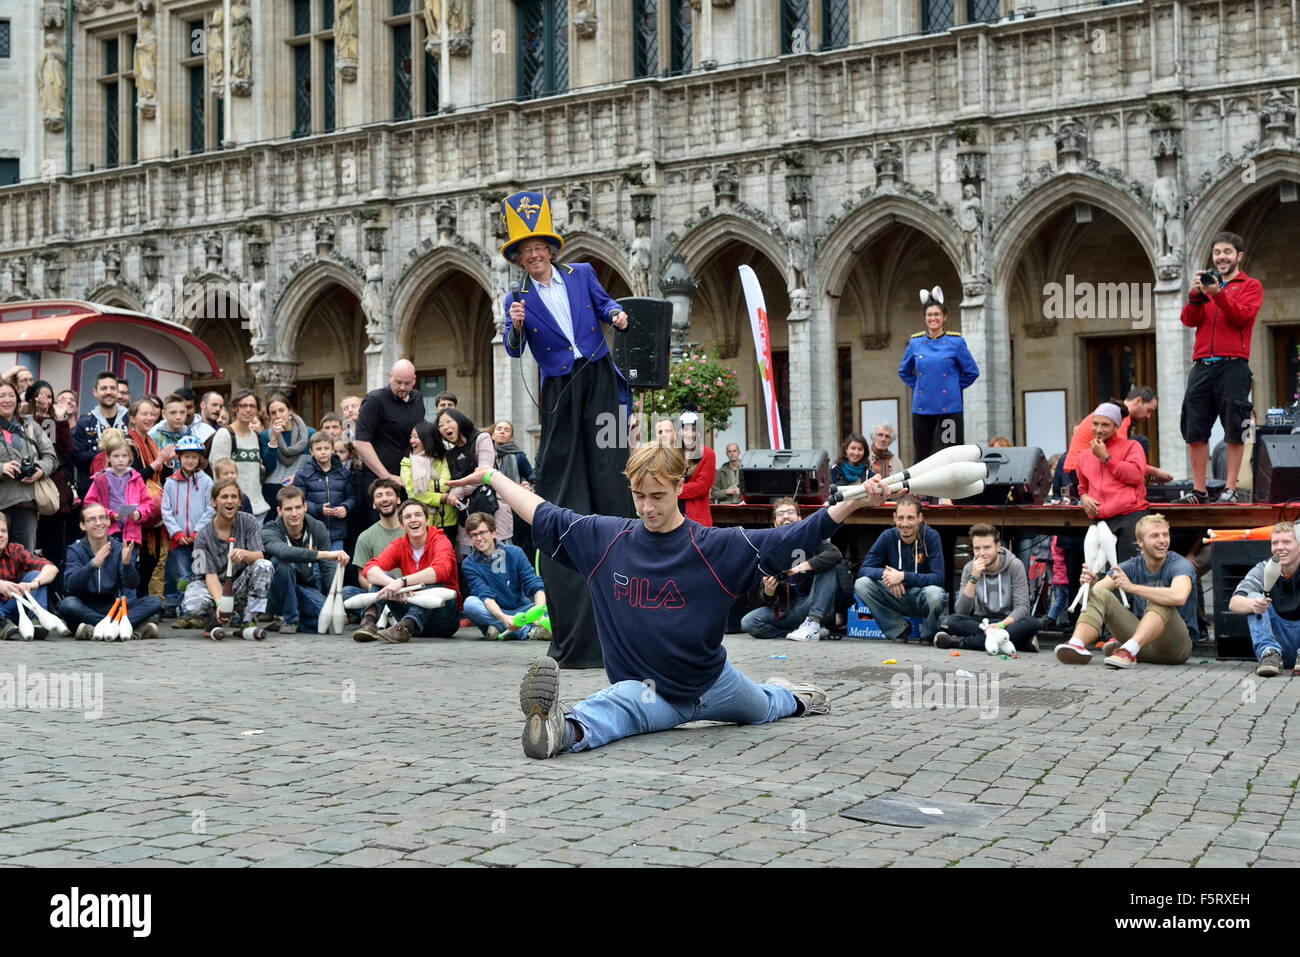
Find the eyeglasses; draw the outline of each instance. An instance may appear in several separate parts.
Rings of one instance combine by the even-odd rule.
[[[96,516],[94,517],[88,517],[83,519],[85,524],[110,524],[110,520],[108,516]]]
[[[787,517],[793,517],[797,519],[799,516],[799,511],[792,509],[780,509],[773,514],[778,518]]]

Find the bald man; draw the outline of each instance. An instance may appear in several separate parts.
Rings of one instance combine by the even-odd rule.
[[[388,386],[371,391],[364,397],[355,425],[354,445],[361,463],[352,468],[353,491],[356,503],[368,503],[370,499],[367,490],[371,482],[378,478],[387,478],[400,482],[400,462],[409,452],[411,431],[417,423],[425,420],[424,400],[416,387],[416,372],[413,363],[403,359],[394,364],[390,373]],[[372,508],[356,507],[349,513],[349,533],[353,538],[379,519]]]

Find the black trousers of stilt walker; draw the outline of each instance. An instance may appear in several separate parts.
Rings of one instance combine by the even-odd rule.
[[[537,466],[538,494],[546,500],[579,513],[629,517],[636,516],[631,495],[624,473],[628,456],[625,410],[620,409],[619,380],[612,358],[608,355],[594,361],[576,360],[574,372],[546,379],[541,394],[541,440]],[[559,564],[539,548],[540,567],[554,636],[548,653],[562,667],[571,669],[604,667],[588,585],[584,576]]]

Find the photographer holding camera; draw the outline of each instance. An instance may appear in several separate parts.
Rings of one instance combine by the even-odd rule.
[[[1236,484],[1244,453],[1243,432],[1252,415],[1250,357],[1252,330],[1263,300],[1262,284],[1241,271],[1245,247],[1241,236],[1225,231],[1215,236],[1212,248],[1213,267],[1196,274],[1180,319],[1184,325],[1196,329],[1193,363],[1182,408],[1181,432],[1189,447],[1194,489],[1180,501],[1207,503],[1206,479],[1209,456],[1208,442],[1215,417],[1221,419],[1227,445],[1227,486],[1218,501],[1237,502]]]
[[[54,447],[41,428],[25,429],[17,413],[19,401],[15,387],[7,381],[0,381],[0,510],[6,515],[10,539],[30,551],[35,549],[38,512],[35,505],[35,483],[53,472],[59,466]]]

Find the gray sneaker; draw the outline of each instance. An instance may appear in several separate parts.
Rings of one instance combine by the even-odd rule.
[[[291,622],[280,619],[278,626],[278,630],[280,634],[296,634],[299,630],[299,622]],[[273,630],[269,628],[266,630]]]
[[[570,709],[558,698],[559,668],[555,660],[549,657],[542,657],[532,664],[521,681],[520,690],[520,707],[526,719],[521,741],[526,755],[535,759],[550,758],[564,749],[569,732],[565,715]]]
[[[501,639],[501,630],[496,626],[489,626],[484,637],[487,641],[496,641]]]
[[[1275,677],[1280,673],[1283,667],[1282,656],[1278,650],[1269,648],[1260,658],[1256,673],[1259,677]]]
[[[796,685],[783,678],[775,677],[769,679],[765,684],[775,685],[790,691],[801,705],[803,709],[797,716],[821,715],[829,713],[830,707],[827,695],[819,689],[811,685]]]

